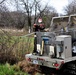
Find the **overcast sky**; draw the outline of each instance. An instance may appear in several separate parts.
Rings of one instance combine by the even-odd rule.
[[[57,11],[58,13],[63,14],[64,14],[64,10],[63,10],[66,5],[68,5],[69,2],[73,0],[40,0],[43,2],[40,4],[45,5],[47,2],[49,6],[53,6]],[[12,7],[10,2],[9,8],[12,8],[9,10],[14,10],[14,4]],[[9,4],[7,1],[7,6]],[[10,0],[8,0],[8,1],[9,1]]]
[[[58,13],[60,13],[64,14],[64,11],[63,10],[66,5],[68,5],[69,2],[73,0],[42,0],[43,4],[47,3],[48,1],[48,4],[52,6],[56,9]]]

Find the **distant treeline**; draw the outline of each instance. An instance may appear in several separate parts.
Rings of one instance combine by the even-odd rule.
[[[1,13],[0,11],[0,27],[5,28],[3,27],[7,28],[5,27],[11,27],[20,29],[24,28],[25,25],[27,25],[27,15],[21,12],[6,12],[2,11]]]

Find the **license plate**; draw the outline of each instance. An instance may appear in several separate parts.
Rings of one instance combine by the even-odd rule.
[[[37,60],[33,60],[33,64],[38,64],[38,61]]]

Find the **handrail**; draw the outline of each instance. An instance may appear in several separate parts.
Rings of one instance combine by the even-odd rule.
[[[27,37],[32,35],[36,33],[34,32],[27,34],[23,36],[20,37]]]

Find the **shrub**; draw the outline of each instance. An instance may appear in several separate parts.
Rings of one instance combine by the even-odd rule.
[[[20,60],[26,59],[25,58],[25,54],[28,53],[32,52],[33,48],[33,39],[34,41],[33,37],[19,36],[13,36],[11,35],[7,32],[3,31],[3,33],[0,33],[0,63],[4,63],[9,62],[10,64],[14,64],[18,62]]]
[[[28,74],[19,70],[18,71],[14,70],[13,66],[11,66],[7,63],[4,65],[0,65],[0,75],[28,75]]]

